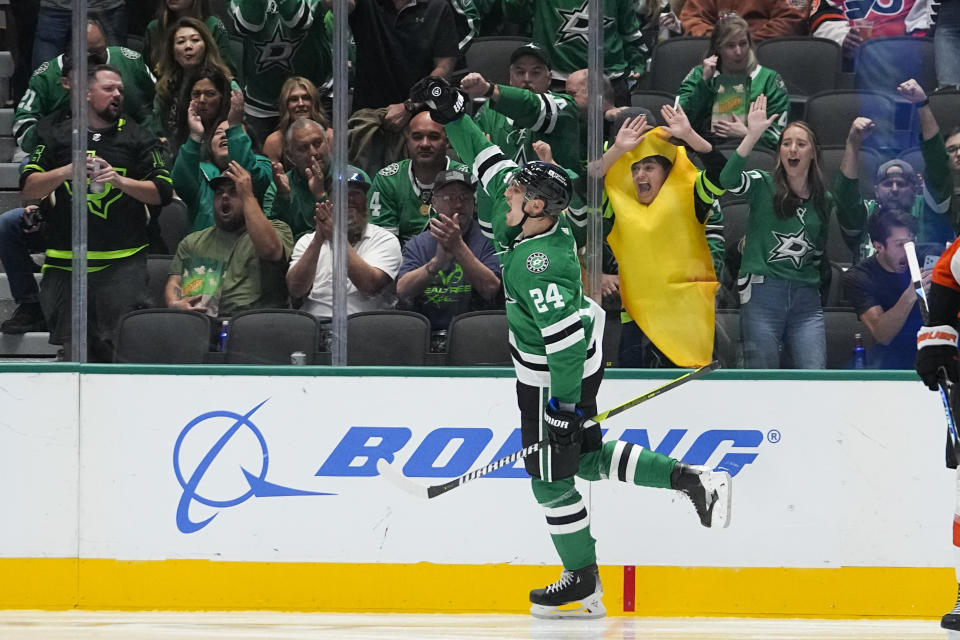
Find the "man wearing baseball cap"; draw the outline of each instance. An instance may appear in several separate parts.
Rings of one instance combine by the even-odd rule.
[[[476,181],[471,174],[461,170],[443,170],[436,175],[431,200],[434,215],[430,219],[427,229],[412,238],[404,247],[403,262],[398,275],[397,290],[402,307],[422,313],[430,319],[433,332],[445,330],[454,316],[464,312],[502,307],[501,288],[501,266],[491,244],[474,220]]]
[[[551,92],[551,58],[546,49],[532,42],[517,48],[510,57],[509,85],[500,85],[490,82],[479,73],[470,73],[462,79],[461,86],[472,100],[486,98],[488,103],[480,109],[476,119],[481,128],[508,158],[520,164],[540,159],[533,149],[533,143],[543,141],[550,145],[553,155],[552,161],[566,169],[575,170],[580,166],[578,109],[575,102],[569,95]]]
[[[920,180],[914,167],[902,159],[892,159],[880,165],[874,179],[874,200],[863,200],[868,215],[878,211],[907,211],[917,218],[916,242],[921,243],[937,243],[942,245],[955,239],[958,221],[952,218],[950,211],[952,184],[949,161],[943,135],[931,109],[925,93],[916,80],[910,79],[898,86],[897,91],[901,97],[915,106],[921,130],[921,150],[924,163],[923,180]],[[859,181],[840,174],[834,193],[838,198],[856,200],[860,198]],[[858,241],[857,262],[872,255],[875,250],[867,234],[863,232]],[[851,157],[854,175],[858,170],[859,153]]]
[[[230,316],[249,309],[288,307],[288,298],[284,278],[293,246],[291,229],[284,221],[267,219],[255,195],[250,173],[235,161],[231,161],[223,173],[209,182],[214,192],[213,203],[214,225],[187,235],[180,243],[170,266],[165,292],[167,307],[201,311],[212,316]]]
[[[367,197],[371,182],[367,174],[356,166],[348,166],[346,170],[347,194],[347,313],[388,309],[395,307],[394,279],[400,266],[401,254],[399,241],[392,233],[378,226],[369,224]],[[286,280],[292,298],[304,298],[302,310],[320,317],[333,316],[333,253],[331,240],[333,236],[333,203],[328,200],[315,204],[315,231],[301,236],[294,248]]]

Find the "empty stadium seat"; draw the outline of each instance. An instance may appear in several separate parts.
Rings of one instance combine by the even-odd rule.
[[[855,312],[850,309],[837,309],[825,308],[823,312],[825,325],[827,352],[827,369],[847,369],[852,368],[852,356],[856,334],[861,334],[864,346],[867,352],[867,358],[868,368],[871,358],[871,353],[875,342],[866,326],[860,321]]]
[[[740,199],[723,202],[721,206],[724,218],[723,227],[723,232],[725,243],[727,247],[735,246],[746,233],[749,213],[749,205],[747,201]]]
[[[421,366],[426,363],[430,340],[430,323],[426,317],[416,312],[395,310],[386,310],[355,313],[349,316],[347,330],[347,360],[349,365]]]
[[[804,119],[816,133],[820,146],[841,146],[845,145],[850,126],[856,117],[862,116],[871,118],[876,124],[875,132],[866,140],[865,146],[874,148],[879,147],[896,146],[897,138],[894,130],[895,112],[895,105],[892,99],[886,95],[875,91],[836,90],[817,93],[808,99],[804,114]]]
[[[147,309],[129,312],[121,318],[117,332],[115,362],[122,363],[193,364],[202,364],[209,350],[210,332],[211,323],[208,317],[200,312],[175,309]]]
[[[225,363],[232,364],[291,365],[291,355],[296,352],[302,352],[305,356],[305,364],[316,364],[315,355],[318,350],[318,320],[312,315],[303,311],[286,309],[252,310],[240,313],[232,317],[230,321]]]
[[[512,362],[510,352],[507,323],[505,311],[499,310],[469,312],[457,315],[452,320],[447,332],[447,364],[453,366],[510,366]]]
[[[897,86],[910,78],[915,79],[927,93],[931,93],[937,86],[934,62],[933,39],[908,36],[890,37],[872,38],[863,43],[857,51],[854,67],[856,88],[860,89],[880,91],[897,98]]]
[[[693,67],[700,65],[707,54],[710,39],[706,37],[689,37],[685,36],[672,38],[659,42],[654,48],[649,72],[645,76],[645,89],[668,92],[673,94],[677,92],[683,80]]]
[[[760,64],[778,72],[786,85],[791,98],[796,97],[806,98],[820,92],[837,89],[839,82],[842,53],[839,45],[832,40],[807,36],[797,37],[778,37],[765,40],[756,47],[756,55]]]
[[[147,261],[148,283],[148,296],[150,306],[156,308],[162,308],[166,307],[164,292],[167,281],[169,277],[169,267],[173,257],[169,255],[149,255]]]
[[[673,106],[676,100],[674,94],[669,92],[652,90],[646,90],[631,93],[631,105],[634,107],[642,107],[653,113],[654,119],[651,123],[655,126],[661,121],[661,108],[665,105]]]
[[[872,199],[874,192],[873,183],[877,168],[884,161],[884,157],[876,150],[868,148],[862,148],[859,157],[858,176],[860,183],[861,196],[866,199]],[[828,186],[831,187],[840,171],[844,150],[842,145],[822,145],[820,150],[821,154],[821,169]]]

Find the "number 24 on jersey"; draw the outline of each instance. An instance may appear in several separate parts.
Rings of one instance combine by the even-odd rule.
[[[546,294],[540,289],[533,289],[529,290],[529,294],[532,298],[538,312],[543,314],[549,310],[548,303],[552,304],[554,309],[564,308],[565,304],[556,283],[550,283],[546,289]]]

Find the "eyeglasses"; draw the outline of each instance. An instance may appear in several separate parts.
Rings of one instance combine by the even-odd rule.
[[[220,92],[213,90],[206,90],[202,91],[196,90],[198,91],[192,91],[190,95],[192,99],[198,99],[202,97],[209,99],[215,98],[219,96]]]
[[[948,154],[953,154],[960,150],[960,145],[953,145],[945,147]]]
[[[453,202],[462,203],[474,200],[474,194],[461,194],[459,195],[435,195],[433,196],[435,200],[445,203],[449,203]]]

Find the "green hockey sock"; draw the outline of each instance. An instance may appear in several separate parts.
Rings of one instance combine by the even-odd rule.
[[[532,487],[535,498],[544,510],[548,529],[564,568],[570,570],[577,570],[596,562],[595,541],[590,532],[589,514],[587,508],[575,486],[574,478],[570,477],[559,481],[547,482],[536,478],[532,478]]]

